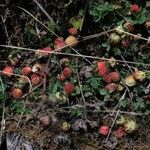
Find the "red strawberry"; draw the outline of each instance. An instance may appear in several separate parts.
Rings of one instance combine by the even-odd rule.
[[[41,78],[37,75],[36,74],[32,74],[31,77],[31,81],[33,85],[37,85],[41,82]]]
[[[123,39],[121,42],[121,43],[124,48],[128,48],[129,46],[129,41],[127,39]]]
[[[130,10],[134,12],[138,12],[142,9],[136,4],[132,5],[131,4]]]
[[[3,74],[4,74],[10,77],[13,72],[13,68],[11,66],[7,66],[2,70]]]
[[[43,48],[42,51],[49,52],[53,51],[52,50],[52,48],[48,46],[48,47]]]
[[[23,94],[22,90],[18,88],[14,88],[12,92],[12,96],[17,99],[21,98]]]
[[[100,76],[104,76],[108,73],[108,69],[105,62],[104,61],[100,61],[99,63],[98,61],[98,68],[99,74]]]
[[[114,82],[118,82],[120,80],[120,76],[118,72],[114,71],[116,72],[111,72],[109,75],[113,83]]]
[[[64,81],[66,78],[62,73],[60,74],[58,74],[57,79],[61,81]]]
[[[69,67],[65,67],[62,73],[63,73],[63,75],[67,78],[69,78],[71,76],[72,72],[71,68]]]
[[[67,82],[69,83],[66,83],[64,87],[64,91],[68,94],[70,94],[74,91],[75,87],[73,83]]]
[[[77,33],[77,29],[73,27],[71,28],[69,28],[68,31],[71,35],[76,35]]]
[[[117,84],[113,83],[109,83],[111,84],[107,84],[105,87],[105,90],[111,93],[117,90]]]
[[[108,74],[104,76],[103,79],[106,83],[111,83],[112,82],[112,78],[111,78],[110,74]]]
[[[50,55],[50,53],[53,49],[50,47],[46,47],[42,49],[37,49],[39,50],[35,52],[35,56],[37,56],[39,58],[45,57]]]
[[[108,135],[110,128],[108,126],[104,125],[102,125],[99,129],[99,133],[105,136]]]
[[[22,69],[21,73],[26,76],[30,74],[32,71],[33,70],[29,67],[27,66]]]
[[[65,41],[64,43],[63,39],[60,38],[56,38],[54,42],[54,46],[56,50],[57,49],[61,48],[65,46]]]
[[[122,138],[125,134],[125,132],[123,128],[122,127],[118,128],[115,132],[115,136],[118,138]]]

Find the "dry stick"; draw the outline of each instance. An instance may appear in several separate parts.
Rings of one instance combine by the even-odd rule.
[[[57,29],[58,31],[58,26],[54,21],[53,19],[46,11],[37,0],[33,0],[38,6],[41,10],[51,22],[53,22]]]
[[[42,81],[41,83],[33,88],[32,89],[31,91],[23,95],[22,98],[24,98],[34,91],[44,83]]]
[[[62,39],[63,41],[63,39],[56,34],[56,33],[46,26],[33,15],[31,13],[24,9],[18,6],[18,8],[19,8],[27,13],[39,23],[43,26],[49,31],[55,35],[57,37]],[[77,54],[82,56],[80,53],[70,46],[68,47],[71,48],[76,54],[77,52]],[[88,63],[92,64],[89,60],[83,57],[81,58],[85,59]]]
[[[81,55],[68,53],[57,52],[51,51],[53,52],[46,52],[48,53],[58,55],[64,55],[76,57],[83,57],[91,59],[94,59],[107,61],[113,60],[111,59],[104,58],[93,56],[83,55],[79,54]],[[29,51],[36,52],[40,51],[38,52],[45,53],[45,51],[35,50],[37,49],[25,48],[15,46],[5,45],[0,45],[0,47],[2,47],[14,49],[19,49]],[[150,66],[150,64],[135,62],[130,61],[116,60],[118,59],[114,60],[121,63],[133,64],[137,65]],[[59,50],[61,49],[63,48],[59,48]],[[68,45],[64,46],[67,47],[67,46]],[[57,48],[56,50],[58,50]]]
[[[122,96],[119,100],[118,104],[115,106],[113,110],[117,110],[116,109],[119,105],[120,102],[124,99],[127,92],[127,89],[126,89]]]
[[[150,113],[149,112],[145,113],[139,113],[133,112],[123,111],[119,111],[120,115],[121,114],[125,114],[132,115],[140,116],[149,115]],[[86,112],[95,113],[117,113],[118,111],[114,110],[93,110],[95,111],[91,110],[93,111],[88,111]],[[64,109],[74,109],[78,107],[79,109],[79,107],[83,108],[85,106],[81,105],[77,104],[79,105],[75,105],[67,107],[62,107],[56,110],[59,111],[63,111],[61,110]],[[73,111],[67,111],[69,110],[65,111],[62,112],[64,112],[69,113]],[[97,105],[92,104],[92,107],[96,107]],[[86,104],[86,106],[91,106],[91,104]]]
[[[110,135],[115,122],[119,114],[120,109],[119,111],[118,109],[116,116],[113,121],[112,125],[107,137],[105,142],[107,142]],[[114,108],[113,111],[115,111],[119,104],[122,99],[124,99],[124,98],[126,94],[127,90],[127,88],[121,97],[118,103]],[[114,115],[114,112],[111,114]]]
[[[33,0],[38,6],[41,10],[42,12],[43,10],[43,12],[50,21],[54,23],[53,19],[45,10],[37,0]]]
[[[126,65],[129,69],[131,72],[132,74],[133,72],[131,68],[127,63]],[[121,55],[121,58],[125,61],[124,57]]]
[[[86,113],[87,115],[86,110],[86,102],[82,89],[82,87],[79,76],[78,70],[77,68],[77,76],[80,90],[83,102],[84,108],[84,114],[85,120],[87,120],[87,116]],[[77,67],[78,68],[78,61],[76,65]]]
[[[5,127],[5,118],[4,120],[5,112],[5,101],[3,104],[3,110],[2,115],[1,126],[0,139],[0,146],[2,144],[2,140]]]
[[[5,26],[5,21],[2,15],[1,16],[2,20],[5,32],[7,39],[8,43],[7,44],[9,45],[11,43],[9,37],[6,25]]]
[[[29,91],[29,93],[32,89],[32,85],[30,79],[26,76],[13,73],[8,73],[6,74],[11,75],[19,77],[23,77],[27,79],[29,83],[29,88],[30,86]],[[1,70],[0,73],[4,74],[3,70],[2,72]]]
[[[106,139],[105,142],[106,144],[110,136],[112,129],[113,128],[117,118],[119,114],[120,110],[118,110],[112,124],[108,134]]]
[[[145,38],[141,36],[130,33],[123,30],[117,29],[118,28],[114,29],[120,32],[124,33],[128,35],[130,35],[139,39],[141,39],[149,42],[149,39],[147,38]]]
[[[114,106],[113,111],[115,111],[119,105],[119,104],[121,101],[122,100],[123,100],[126,94],[127,90],[127,88],[125,91],[119,100],[119,101],[115,107]],[[103,118],[105,118],[109,115],[107,115]],[[114,115],[114,113],[110,114],[113,115]]]

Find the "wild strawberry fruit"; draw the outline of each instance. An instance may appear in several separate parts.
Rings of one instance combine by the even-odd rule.
[[[60,61],[61,66],[69,66],[70,60],[67,58],[62,58]]]
[[[103,61],[99,61],[98,64],[98,71],[99,75],[103,77],[104,76],[108,73],[108,69],[106,65],[106,62]]]
[[[135,130],[136,132],[137,127],[138,127],[135,121],[131,119],[129,120],[124,124],[124,128],[125,132],[130,134],[134,132]]]
[[[69,28],[68,31],[72,36],[73,34],[73,36],[77,34],[77,29],[73,27],[71,28]]]
[[[115,137],[120,138],[122,138],[125,134],[125,132],[123,128],[122,127],[118,128],[115,132]]]
[[[49,125],[50,124],[50,120],[49,116],[42,116],[44,117],[40,117],[39,120],[45,127]]]
[[[68,94],[74,93],[73,92],[75,89],[75,85],[73,83],[67,82],[69,83],[66,83],[64,87],[64,91]]]
[[[69,67],[65,67],[62,73],[63,73],[63,75],[67,78],[71,77],[72,73],[72,69]]]
[[[13,98],[17,99],[21,98],[23,94],[22,90],[18,88],[15,88],[12,90],[12,94]]]
[[[13,68],[11,66],[7,66],[2,70],[3,74],[4,74],[10,77],[13,72]]]
[[[138,13],[141,9],[137,4],[133,4],[135,5],[131,5],[130,10],[130,11]]]
[[[57,77],[58,80],[62,81],[66,80],[66,76],[65,78],[64,74],[60,73],[62,74],[58,74]]]
[[[11,58],[9,58],[9,60],[12,66],[15,66],[19,64],[20,58],[16,56],[17,57]]]
[[[115,58],[113,57],[112,57],[108,60],[108,64],[109,63],[111,67],[115,67],[117,64],[117,62]]]
[[[41,82],[41,78],[37,75],[36,74],[32,74],[31,77],[31,81],[33,85],[37,85]]]
[[[62,123],[61,129],[64,133],[65,132],[69,131],[71,126],[70,125],[69,123],[65,121],[65,122]]]
[[[129,75],[125,80],[125,84],[130,87],[131,87],[136,85],[136,82],[133,76],[134,75]]]
[[[117,91],[117,84],[113,83],[109,83],[111,84],[107,84],[105,87],[105,90],[111,93]]]
[[[133,75],[134,79],[142,82],[146,77],[146,73],[142,71],[137,71],[139,70],[135,71],[135,73]]]
[[[24,85],[30,82],[28,80],[26,77],[21,77],[18,79],[18,83],[22,85]]]
[[[65,41],[66,44],[71,46],[74,47],[79,43],[77,42],[79,42],[77,38],[71,35],[70,36],[69,35]]]
[[[50,55],[50,53],[53,49],[50,47],[46,47],[42,49],[38,49],[38,50],[39,51],[35,52],[35,56],[39,58],[45,57]]]
[[[120,36],[115,33],[111,33],[113,34],[110,34],[110,42],[115,45],[119,43],[121,39]]]
[[[100,126],[99,131],[99,133],[105,136],[108,135],[108,134],[110,130],[111,129],[107,126],[105,125],[101,125],[103,126]]]
[[[116,31],[117,35],[121,35],[125,33],[121,32],[124,30],[122,26],[120,25],[116,27]]]
[[[23,75],[28,76],[32,71],[32,69],[28,66],[27,66],[23,68],[21,72]]]
[[[108,74],[104,76],[103,79],[107,84],[108,82],[108,84],[112,82],[112,78],[111,78],[110,74]]]
[[[120,76],[118,72],[114,71],[115,72],[111,72],[109,75],[113,83],[114,82],[118,82],[120,80]]]
[[[56,38],[54,42],[54,46],[56,50],[57,49],[61,48],[65,46],[65,42],[64,41],[62,38]]]
[[[42,71],[43,71],[43,66],[41,64],[37,63],[35,64],[34,64],[32,68],[32,72],[35,73]]]
[[[128,48],[129,46],[129,41],[127,39],[123,39],[121,42],[121,43],[124,48]]]
[[[132,22],[127,22],[124,24],[124,28],[128,29],[129,32],[132,32],[134,29],[134,24],[130,23]]]
[[[150,20],[149,20],[145,22],[144,26],[148,29],[150,28]]]
[[[124,90],[124,86],[121,84],[117,84],[117,91],[123,91]]]

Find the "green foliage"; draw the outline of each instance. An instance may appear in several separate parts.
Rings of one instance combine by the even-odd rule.
[[[94,17],[94,21],[97,22],[98,22],[108,14],[108,13],[113,11],[113,9],[112,4],[110,4],[107,2],[103,4],[91,3],[90,6],[90,14]]]
[[[25,107],[25,102],[23,101],[15,101],[13,102],[12,102],[10,106],[11,110],[12,110],[16,113],[25,115],[29,114],[31,110],[26,108]]]
[[[0,78],[0,103],[4,101],[7,97],[7,95],[5,91],[7,86],[5,85],[7,84],[4,84],[1,77]]]

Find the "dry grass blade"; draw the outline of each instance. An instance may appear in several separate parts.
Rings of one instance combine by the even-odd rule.
[[[93,56],[83,55],[79,54],[81,55],[69,53],[65,53],[52,51],[53,52],[48,52],[55,55],[63,55],[76,57],[80,57],[84,58],[82,57],[86,58],[98,60],[111,61],[111,59],[109,59],[102,57],[104,58]],[[19,47],[15,46],[5,45],[0,45],[0,47],[2,47],[14,49],[19,49],[29,51],[36,52],[39,50],[28,48]],[[128,61],[120,60],[116,59],[115,61],[117,62],[131,64],[135,65],[150,66],[150,64],[136,62]],[[65,47],[67,47],[66,45]],[[56,50],[58,50],[57,48]],[[42,52],[41,50],[40,52]],[[44,51],[43,53],[45,53]]]

